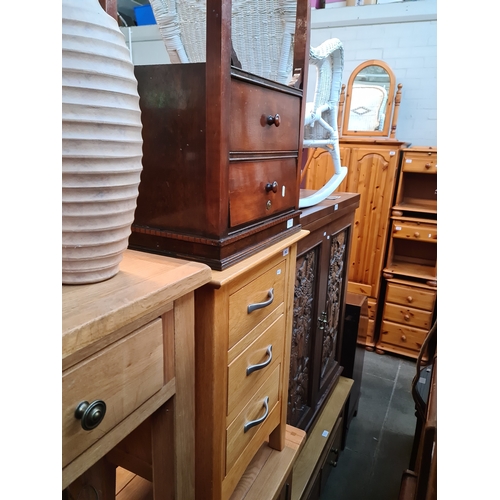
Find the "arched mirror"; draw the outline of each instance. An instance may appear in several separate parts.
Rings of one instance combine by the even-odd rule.
[[[393,113],[395,101],[395,89],[396,83],[394,74],[389,66],[385,62],[378,60],[368,60],[359,65],[352,73],[349,79],[346,91],[342,130],[342,135],[347,136],[357,135],[362,136],[381,136],[388,137],[391,131],[395,132],[395,123],[393,119]],[[398,85],[398,105],[402,85]]]

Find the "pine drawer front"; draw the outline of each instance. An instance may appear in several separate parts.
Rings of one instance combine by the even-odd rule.
[[[298,151],[299,144],[298,140],[300,128],[299,120],[301,100],[299,96],[266,88],[255,83],[245,82],[232,78],[231,85],[231,109],[238,110],[238,116],[231,117],[230,152],[243,151]]]
[[[283,314],[268,328],[228,366],[228,405],[227,414],[230,423],[251,398],[253,393],[274,369],[278,365],[282,363],[283,349],[284,316]]]
[[[396,346],[400,351],[418,354],[427,334],[428,330],[424,330],[390,322],[388,321],[383,321],[382,323],[380,339],[377,346],[383,349],[388,346]]]
[[[412,308],[421,309],[428,311],[433,311],[436,296],[436,292],[415,288],[417,287],[410,287],[389,283],[387,289],[386,302],[411,306]]]
[[[231,227],[236,227],[249,222],[265,218],[295,208],[295,200],[297,177],[297,157],[286,157],[277,159],[264,159],[252,161],[239,161],[231,162],[229,169],[229,222]]]
[[[238,459],[250,461],[271,431],[279,424],[280,414],[279,394],[280,382],[280,375],[281,365],[277,365],[275,369],[258,389],[247,404],[227,428],[226,439],[226,476]],[[245,433],[245,425],[263,418],[263,421],[250,428]],[[265,402],[268,397],[267,409],[266,411]]]
[[[430,330],[432,319],[432,312],[412,308],[394,304],[386,303],[384,309],[384,314],[383,319],[389,321],[399,323],[404,325]]]
[[[403,159],[403,171],[408,172],[428,173],[433,174],[437,174],[437,153],[433,152],[405,152]]]
[[[268,267],[255,279],[247,283],[241,288],[230,295],[229,300],[229,342],[228,346],[229,350],[251,330],[260,323],[282,303],[284,299],[286,260],[281,256],[279,261],[274,260],[270,267]]]
[[[64,467],[98,440],[162,388],[164,379],[163,372],[163,336],[161,319],[157,319],[64,372],[62,379],[62,398],[63,446],[62,455]],[[75,410],[82,401],[91,402],[102,399],[106,405],[106,413],[101,423],[95,428],[89,431],[82,429],[81,421],[74,417]]]
[[[437,228],[436,224],[420,224],[403,222],[395,220],[393,223],[393,237],[398,238],[437,243]]]

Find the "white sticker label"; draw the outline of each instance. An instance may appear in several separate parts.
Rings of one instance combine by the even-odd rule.
[[[334,211],[338,210],[338,204],[335,204],[334,207]]]
[[[395,151],[390,151],[390,156],[394,156],[396,154]]]
[[[293,219],[289,219],[288,221],[287,219],[287,229],[291,228],[293,225]]]
[[[278,269],[276,273],[278,274],[276,275],[280,275],[282,271],[280,270],[282,269]]]
[[[285,193],[286,189],[284,185],[282,187],[282,197],[285,197]]]
[[[329,434],[330,433],[326,430],[324,430],[322,434],[322,437],[327,437]]]
[[[401,226],[397,226],[396,225],[395,230],[398,231],[402,229]]]
[[[412,163],[412,159],[406,159],[406,163]]]
[[[327,232],[326,234],[326,230],[323,235],[324,236],[326,236]]]
[[[287,248],[283,250],[283,256],[287,256],[289,253],[289,248]]]

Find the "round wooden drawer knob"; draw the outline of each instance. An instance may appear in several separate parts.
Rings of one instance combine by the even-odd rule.
[[[426,163],[425,166],[426,169],[430,169],[431,168],[431,164],[430,163]]]
[[[76,419],[81,420],[81,427],[85,430],[89,431],[97,427],[101,423],[104,418],[106,411],[106,405],[104,401],[100,400],[96,400],[89,404],[87,401],[80,402],[77,407],[74,414]]]
[[[401,339],[404,343],[406,341],[406,337],[407,336],[403,335],[402,334]]]
[[[408,321],[410,320],[410,315],[406,314],[405,313],[404,318],[407,322]]]
[[[417,239],[420,235],[420,233],[419,232],[415,232],[414,235]]]
[[[412,296],[408,296],[407,299],[407,300],[410,304],[413,300]]]

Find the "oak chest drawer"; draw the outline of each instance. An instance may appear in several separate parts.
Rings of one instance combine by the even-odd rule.
[[[234,227],[271,216],[280,212],[293,209],[295,205],[297,161],[297,157],[285,157],[277,159],[267,159],[248,161],[237,161],[231,162],[229,170],[229,218],[230,227]]]
[[[229,349],[232,347],[240,340],[251,330],[260,323],[281,304],[283,303],[285,290],[285,279],[286,261],[281,257],[272,261],[269,267],[254,279],[247,283],[230,295],[229,300]]]
[[[232,362],[228,365],[228,421],[231,421],[251,397],[253,393],[266,377],[272,372],[276,365],[282,363],[283,349],[284,314],[280,314],[278,318]]]
[[[289,94],[249,82],[242,81],[233,77],[231,81],[231,109],[235,111],[231,117],[230,152],[245,151],[298,151],[299,141],[299,123],[301,99],[298,95]]]
[[[411,172],[426,173],[437,174],[437,152],[416,152],[406,151],[404,154],[402,168],[404,172]]]
[[[387,288],[386,302],[410,306],[413,308],[422,309],[428,311],[433,311],[436,296],[435,292],[428,290],[420,289],[416,287],[413,287],[390,283],[388,283]]]
[[[148,399],[163,387],[163,336],[161,319],[156,319],[148,324],[64,372],[62,379],[62,437],[63,443],[62,458],[64,467],[78,456],[134,411]],[[92,430],[84,430],[82,426],[85,416],[80,420],[75,417],[75,409],[84,401],[91,403],[102,399],[106,406],[105,414],[100,424]]]
[[[233,421],[227,426],[226,447],[226,474],[230,471],[239,457],[243,455],[253,456],[261,446],[263,440],[256,437],[258,435],[266,437],[270,432],[279,422],[279,408],[276,406],[279,400],[280,376],[280,371],[281,365],[279,364],[263,383],[255,392],[246,405]]]

